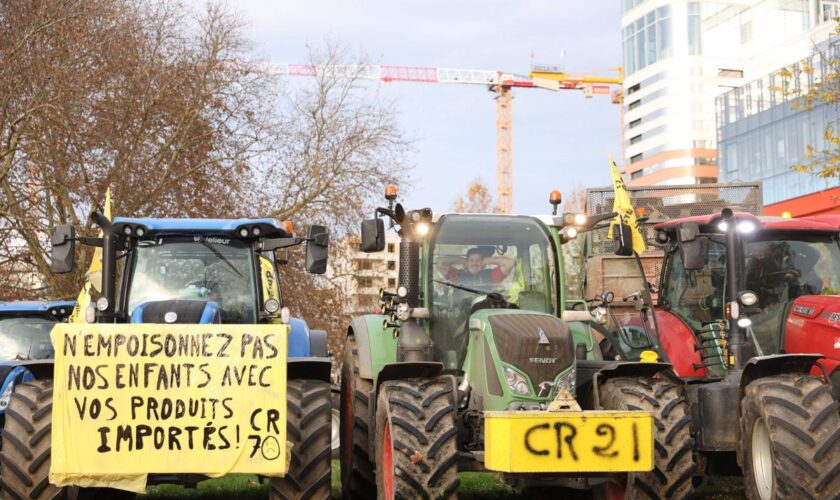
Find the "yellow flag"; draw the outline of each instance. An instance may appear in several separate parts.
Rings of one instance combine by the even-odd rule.
[[[91,296],[93,289],[100,290],[102,277],[101,273],[102,267],[102,249],[98,246],[94,251],[92,259],[88,270],[86,274],[86,281],[77,299],[75,308],[68,320],[71,323],[86,323],[85,312],[91,301]],[[111,217],[111,200],[110,187],[106,192],[106,197],[104,210],[104,214],[109,220]],[[98,237],[103,237],[101,230]]]
[[[613,180],[613,184],[615,196],[613,209],[618,215],[610,225],[608,237],[612,239],[613,227],[620,222],[631,227],[632,231],[632,246],[635,253],[641,255],[646,249],[646,243],[639,224],[625,184],[611,155],[609,159],[611,165]]]

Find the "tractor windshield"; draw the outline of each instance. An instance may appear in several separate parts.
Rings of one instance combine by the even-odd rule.
[[[51,319],[38,317],[7,317],[0,320],[0,361],[40,359],[49,359],[54,357],[54,352],[50,337],[50,332],[57,322]]]
[[[257,305],[254,269],[254,254],[247,242],[226,237],[195,236],[166,238],[137,248],[128,296],[128,314],[132,313],[136,307],[146,302],[169,300],[195,300],[214,301],[220,306],[222,323],[257,323]]]
[[[803,295],[840,295],[840,247],[832,237],[815,235],[792,238],[790,233],[782,234],[762,234],[762,240],[745,242],[744,288],[757,293],[759,313],[752,315],[752,332],[760,350],[759,354],[773,354],[779,352],[785,313],[792,300]]]
[[[557,304],[555,251],[548,232],[538,221],[530,217],[478,215],[447,215],[437,223],[432,245],[429,274],[431,278],[431,333],[439,359],[444,360],[448,368],[456,368],[465,352],[468,318],[473,311],[487,307],[511,307],[555,314]],[[502,300],[488,300],[488,296],[492,297]]]

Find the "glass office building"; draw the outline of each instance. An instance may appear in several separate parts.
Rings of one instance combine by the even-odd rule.
[[[825,127],[832,126],[836,134],[840,133],[840,103],[831,105],[819,104],[811,110],[805,109],[795,95],[800,92],[805,92],[817,82],[823,81],[831,61],[840,61],[840,43],[833,43],[786,69],[790,76],[786,78],[780,76],[781,71],[775,71],[761,78],[729,91],[717,98],[718,145],[720,181],[762,181],[765,206],[840,186],[840,178],[821,178],[811,174],[793,170],[791,166],[808,163],[804,153],[809,145],[818,151],[833,148],[824,139]]]
[[[623,130],[622,157],[624,170],[630,185],[656,185],[704,183],[719,181],[716,112],[716,97],[805,57],[815,46],[828,38],[835,25],[832,19],[840,0],[697,0],[622,0],[622,29],[625,76],[623,88]]]

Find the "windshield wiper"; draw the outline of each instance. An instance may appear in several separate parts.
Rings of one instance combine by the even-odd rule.
[[[204,236],[199,236],[198,241],[206,247],[211,250],[215,256],[229,266],[239,277],[244,277],[229,260],[210,243],[205,240]]]

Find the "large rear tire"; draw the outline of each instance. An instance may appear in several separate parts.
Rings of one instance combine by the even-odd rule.
[[[301,379],[287,381],[287,438],[292,444],[290,468],[284,478],[272,478],[270,482],[270,496],[271,500],[290,499],[308,500],[313,499],[328,499],[331,494],[330,480],[331,476],[331,395],[329,383],[318,380]]]
[[[410,379],[385,382],[380,389],[376,411],[376,453],[378,498],[384,500],[421,498],[425,499],[456,498],[459,484],[458,471],[457,431],[455,423],[456,409],[453,382],[448,376],[430,379]]]
[[[2,448],[0,452],[0,484],[4,498],[23,499],[43,499],[52,498],[61,493],[61,489],[49,483],[49,473],[51,461],[51,425],[53,394],[53,380],[34,380],[16,385],[5,414],[5,423],[2,433]]]
[[[830,387],[815,377],[789,374],[758,379],[747,386],[742,402],[741,435],[741,461],[744,471],[747,497],[751,499],[770,500],[780,498],[799,498],[803,499],[834,498],[840,491],[840,405],[833,399]]]
[[[372,452],[369,448],[369,396],[373,388],[372,381],[364,379],[359,375],[359,358],[355,337],[348,336],[345,345],[341,379],[340,410],[340,451],[342,494],[344,498],[354,500],[368,500],[376,497],[376,485]]]
[[[651,472],[629,473],[621,484],[607,484],[600,487],[602,498],[621,498],[619,490],[624,488],[623,499],[634,499],[676,500],[690,497],[693,490],[692,477],[696,472],[696,465],[693,455],[694,440],[691,435],[691,413],[681,385],[664,378],[638,377],[618,377],[605,382],[600,389],[600,403],[603,408],[609,410],[640,410],[653,412],[654,418],[654,468]]]

